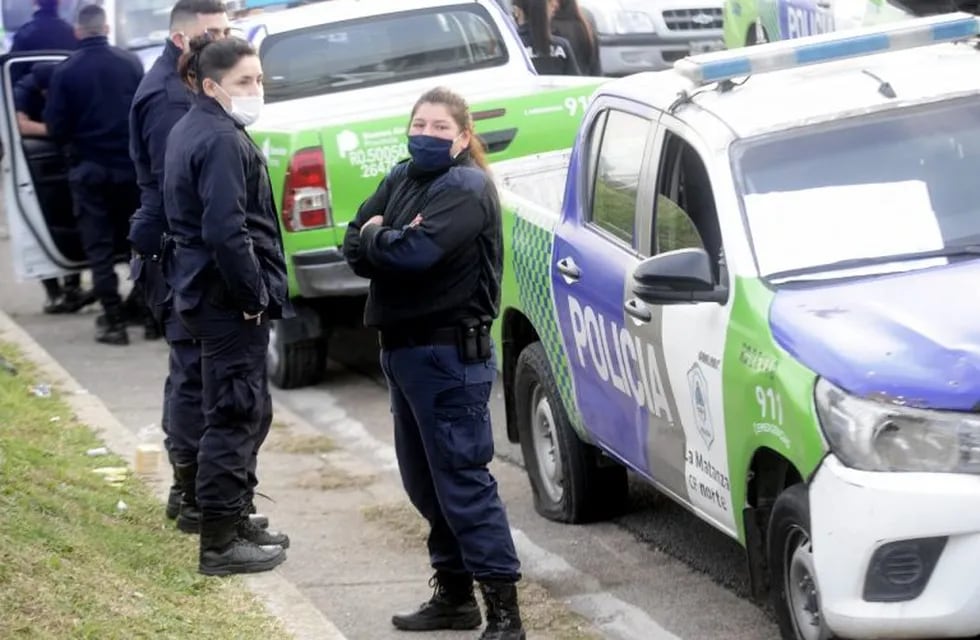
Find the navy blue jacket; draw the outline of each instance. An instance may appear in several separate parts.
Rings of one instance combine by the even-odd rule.
[[[409,162],[397,164],[371,197],[362,204],[354,221],[348,225],[344,243],[345,258],[355,273],[371,280],[364,324],[373,327],[411,331],[453,326],[462,318],[496,317],[499,306],[503,254],[502,227],[499,201],[493,181],[463,153],[449,169],[432,173],[420,171]],[[383,215],[383,225],[371,225],[361,233],[361,226],[374,215]]]
[[[10,52],[46,50],[74,50],[78,43],[72,26],[59,17],[56,10],[39,10],[34,13],[33,18],[18,29],[13,38]]]
[[[254,314],[265,309],[271,319],[291,315],[281,234],[265,158],[245,132],[214,99],[200,95],[189,112],[171,129],[165,156],[163,191],[167,221],[176,246],[166,265],[168,280],[175,293],[175,308],[179,313],[194,310],[205,300],[213,306]]]
[[[51,79],[44,115],[49,134],[55,141],[68,146],[73,163],[88,161],[110,168],[133,170],[129,154],[129,112],[133,97],[143,76],[143,67],[138,57],[127,51],[109,45],[106,36],[84,38],[75,52],[55,69]]]
[[[168,230],[161,191],[163,180],[166,143],[171,130],[178,120],[190,110],[192,94],[176,72],[181,49],[168,40],[162,54],[154,63],[141,82],[134,98],[129,118],[130,142],[130,155],[135,167],[141,195],[140,207],[131,219],[129,239],[140,254],[151,256],[159,252],[162,234]]]

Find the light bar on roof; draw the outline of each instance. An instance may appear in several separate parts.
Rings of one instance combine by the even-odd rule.
[[[911,19],[872,27],[842,31],[692,56],[676,61],[674,69],[697,85],[702,85],[738,77],[890,51],[900,50],[965,39],[980,34],[980,18],[963,12]]]

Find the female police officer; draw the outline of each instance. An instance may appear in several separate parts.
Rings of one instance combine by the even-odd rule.
[[[193,336],[201,342],[204,426],[198,452],[197,499],[201,514],[199,571],[209,575],[265,571],[284,561],[288,537],[261,529],[249,520],[248,511],[256,480],[254,474],[256,454],[271,425],[272,412],[265,367],[269,318],[279,318],[288,309],[286,270],[279,227],[264,159],[243,129],[257,118],[262,105],[262,68],[254,49],[242,39],[211,40],[205,36],[194,39],[178,64],[181,77],[195,89],[195,103],[170,131],[164,162],[164,208],[176,247],[164,268],[174,292],[174,309]]]
[[[479,627],[482,618],[473,595],[473,577],[479,581],[487,607],[487,626],[481,638],[488,640],[516,640],[524,638],[515,585],[521,574],[503,504],[487,466],[494,453],[488,402],[496,371],[488,327],[498,310],[502,261],[502,231],[498,199],[465,100],[439,87],[424,94],[413,108],[409,128],[410,161],[397,164],[359,211],[345,235],[345,255],[354,272],[371,280],[364,322],[380,330],[383,368],[389,383],[397,454],[403,483],[412,502],[431,525],[428,546],[434,573],[435,595],[414,613],[393,616],[393,625],[406,630],[463,629]]]

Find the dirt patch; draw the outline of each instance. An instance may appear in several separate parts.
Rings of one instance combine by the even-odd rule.
[[[362,488],[371,484],[375,481],[375,475],[360,475],[351,473],[327,463],[322,468],[304,473],[297,479],[297,486],[301,488],[325,491],[329,491],[345,489]]]
[[[374,505],[362,508],[362,514],[367,521],[381,525],[390,536],[391,540],[400,544],[403,549],[424,549],[428,535],[429,528],[428,524],[415,510],[412,506],[406,503],[391,503],[389,504]]]
[[[544,587],[528,580],[522,580],[519,584],[519,602],[524,623],[530,637],[569,640],[600,640],[604,637],[587,619],[571,611],[561,602],[552,598]],[[362,514],[366,520],[377,524],[384,528],[391,541],[399,543],[402,548],[419,551],[424,550],[429,528],[427,523],[408,503],[390,503],[362,508]]]
[[[325,435],[294,435],[287,430],[271,432],[263,449],[285,453],[304,454],[318,454],[330,452],[337,448],[332,439]]]

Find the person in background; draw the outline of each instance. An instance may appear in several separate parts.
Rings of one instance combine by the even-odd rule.
[[[197,455],[196,498],[201,515],[198,571],[208,576],[268,571],[286,560],[287,535],[262,529],[248,516],[256,484],[257,456],[272,423],[272,405],[266,369],[270,321],[291,315],[281,233],[264,156],[244,130],[259,117],[263,104],[262,69],[258,54],[248,42],[234,37],[217,40],[204,35],[190,41],[190,50],[180,57],[179,75],[196,93],[193,106],[171,129],[165,154],[163,178],[164,209],[175,246],[163,268],[173,289],[173,308],[192,336],[200,341],[204,424]]]
[[[37,9],[32,18],[18,29],[13,38],[10,53],[43,50],[53,51],[64,50],[73,50],[77,47],[78,41],[71,25],[60,18],[58,12],[59,0],[35,0]]]
[[[579,5],[577,0],[551,0],[557,3],[557,8],[552,18],[552,28],[555,34],[568,40],[583,74],[591,76],[600,76],[602,72],[599,53],[599,44],[592,25]]]
[[[48,138],[47,128],[43,120],[43,114],[46,96],[51,76],[56,65],[54,62],[41,62],[33,65],[31,71],[19,79],[13,86],[13,97],[18,127],[22,137]],[[66,275],[61,282],[58,278],[49,278],[42,280],[47,298],[42,311],[48,314],[74,313],[96,301],[93,292],[82,290],[80,273]]]
[[[129,344],[124,309],[115,268],[116,257],[125,252],[129,217],[138,206],[139,196],[133,165],[129,157],[128,114],[136,89],[143,76],[143,66],[137,55],[109,45],[107,17],[104,9],[96,5],[88,5],[79,10],[76,27],[80,47],[54,69],[43,114],[50,138],[69,149],[69,181],[78,225],[86,255],[92,270],[95,292],[105,311],[96,321],[96,342],[113,345]]]
[[[513,5],[514,17],[518,27],[518,32],[536,70],[540,75],[580,75],[581,72],[571,45],[568,40],[552,33],[551,18],[557,8],[557,0],[514,0]]]
[[[412,158],[395,166],[362,206],[345,233],[344,256],[355,273],[371,280],[364,324],[379,329],[382,366],[389,385],[396,453],[403,484],[410,500],[430,525],[428,544],[435,594],[416,611],[393,616],[392,623],[397,629],[413,631],[478,628],[482,617],[473,593],[474,577],[480,583],[488,618],[481,640],[521,640],[525,638],[515,586],[522,574],[504,508],[488,466],[495,453],[488,402],[497,367],[489,327],[499,311],[503,244],[500,204],[466,101],[448,89],[436,88],[420,96],[410,115],[408,147]]]

